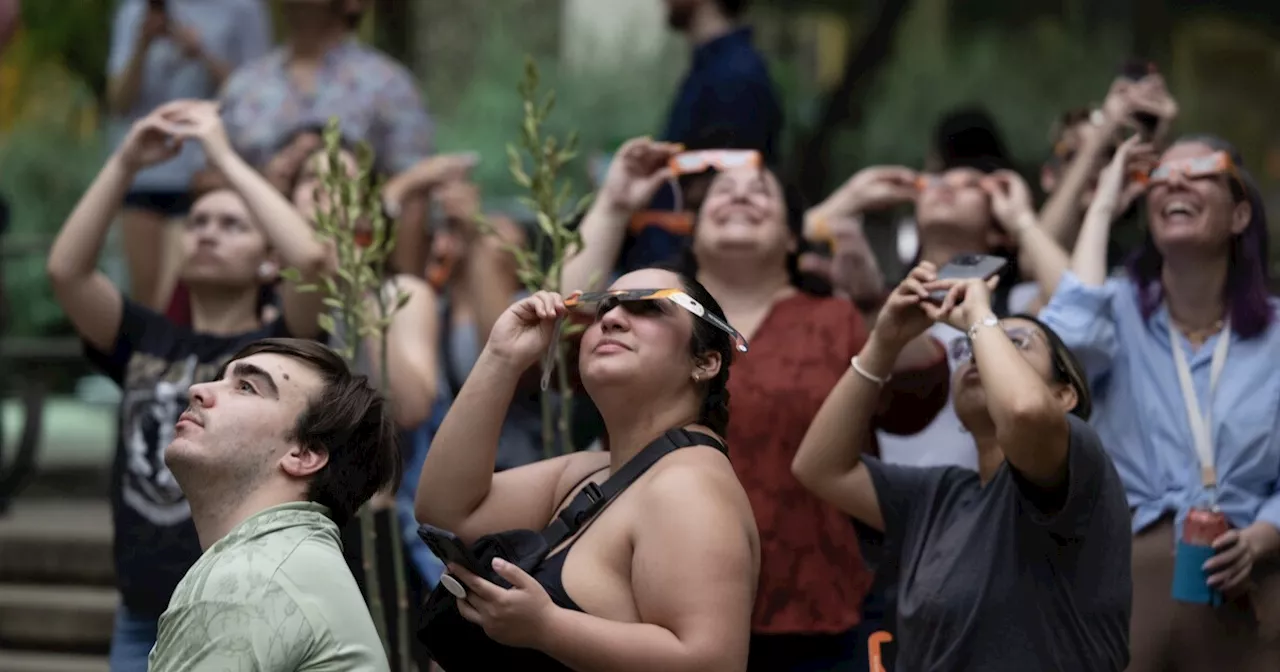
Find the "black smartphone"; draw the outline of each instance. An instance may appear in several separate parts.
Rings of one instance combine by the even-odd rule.
[[[1158,72],[1154,64],[1146,60],[1134,58],[1129,60],[1122,64],[1119,74],[1123,78],[1136,82],[1148,76]],[[1153,114],[1140,112],[1134,114],[1134,120],[1140,125],[1140,131],[1144,138],[1150,138],[1154,133],[1159,121],[1158,117]]]
[[[480,569],[480,563],[471,552],[469,548],[455,535],[449,531],[424,524],[420,524],[418,532],[420,537],[435,556],[444,562],[455,564],[478,576],[484,577],[488,574]]]
[[[998,256],[973,254],[957,256],[939,270],[937,276],[937,280],[950,280],[989,279],[999,273],[1007,263],[1007,260]],[[930,300],[936,303],[940,303],[946,298],[947,290],[936,290],[930,293]]]

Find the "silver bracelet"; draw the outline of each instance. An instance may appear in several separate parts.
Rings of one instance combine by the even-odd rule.
[[[855,372],[867,380],[877,385],[882,387],[890,380],[892,376],[886,376],[882,378],[871,374],[861,367],[857,355],[851,358],[851,367]]]

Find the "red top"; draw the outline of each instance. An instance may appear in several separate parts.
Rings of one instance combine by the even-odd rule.
[[[170,321],[178,325],[191,327],[192,322],[189,290],[185,284],[179,282],[176,286],[168,307],[166,311],[166,315]]]
[[[732,464],[751,502],[760,535],[761,551],[760,582],[752,620],[754,633],[844,633],[860,622],[862,601],[873,580],[862,559],[851,518],[807,491],[792,475],[790,465],[809,426],[821,406],[866,340],[867,330],[859,311],[848,301],[800,293],[775,303],[751,340],[749,353],[736,355],[729,374],[730,418],[726,439]],[[946,404],[950,371],[941,347],[937,364],[919,372],[898,372],[892,377],[875,420],[876,428],[906,435],[922,431]],[[878,455],[873,436],[865,452]]]

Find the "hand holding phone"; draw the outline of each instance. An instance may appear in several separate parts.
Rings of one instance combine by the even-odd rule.
[[[1002,257],[987,255],[972,254],[959,256],[953,259],[937,272],[937,280],[964,280],[977,279],[988,280],[998,274],[1008,262]],[[929,298],[931,302],[941,304],[947,296],[947,290],[936,290],[931,292]]]
[[[487,574],[480,570],[480,563],[465,544],[454,533],[422,523],[417,533],[435,556],[445,563],[457,565],[477,576],[483,577]],[[460,582],[446,574],[441,577],[441,582],[449,592],[459,599],[466,599],[466,590]]]
[[[1140,59],[1130,59],[1121,65],[1119,76],[1135,85],[1131,89],[1130,95],[1136,94],[1137,85],[1149,77],[1159,75],[1159,71],[1154,63]],[[1154,136],[1160,121],[1159,115],[1149,111],[1135,111],[1131,115],[1143,138],[1149,140]]]

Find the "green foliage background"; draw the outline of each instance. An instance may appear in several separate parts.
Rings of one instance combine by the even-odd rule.
[[[413,25],[413,60],[437,124],[437,149],[478,151],[484,158],[474,174],[490,204],[504,210],[521,192],[506,170],[505,147],[518,133],[523,116],[517,90],[525,54],[534,54],[546,88],[556,91],[557,107],[546,132],[562,137],[577,130],[583,157],[567,168],[576,193],[588,190],[593,155],[611,152],[628,137],[660,133],[675,88],[688,65],[687,49],[677,42],[655,58],[626,60],[614,68],[572,69],[558,57],[565,29],[557,12],[546,12],[547,0],[410,0],[422,18]],[[913,11],[899,30],[895,52],[875,80],[861,125],[834,134],[829,189],[862,166],[875,163],[922,164],[933,125],[942,113],[959,105],[982,103],[995,115],[1023,170],[1031,174],[1049,150],[1048,131],[1053,120],[1067,108],[1100,101],[1128,47],[1127,27],[1119,24],[1083,31],[1078,23],[1053,13],[1020,12],[1018,24],[949,24],[944,0],[915,0]],[[25,0],[27,35],[23,49],[5,54],[6,64],[20,59],[23,68],[56,67],[76,83],[50,92],[43,76],[27,77],[24,91],[0,91],[0,97],[31,96],[37,113],[0,132],[0,186],[14,213],[12,236],[53,235],[96,171],[106,151],[102,137],[83,137],[74,130],[77,108],[102,96],[112,2],[101,0]],[[850,46],[857,47],[869,3],[809,0],[800,4],[761,3],[758,34],[783,35],[786,39],[760,39],[768,46],[774,78],[784,97],[788,123],[787,149],[813,122],[824,100],[813,79],[813,55],[799,29],[810,6],[828,10],[824,20],[846,21],[853,27]],[[1170,75],[1175,93],[1186,99],[1181,127],[1223,132],[1237,141],[1244,140],[1252,164],[1267,161],[1255,147],[1269,137],[1272,106],[1254,104],[1240,67],[1224,67],[1236,77],[1207,95],[1217,79],[1185,66],[1192,78]],[[43,256],[5,262],[14,332],[28,336],[66,330],[43,277]],[[1272,81],[1280,81],[1280,66],[1258,61],[1254,54],[1280,48],[1263,34],[1238,58],[1269,70]],[[1231,36],[1249,32],[1245,23],[1222,21],[1219,54],[1236,45]]]

